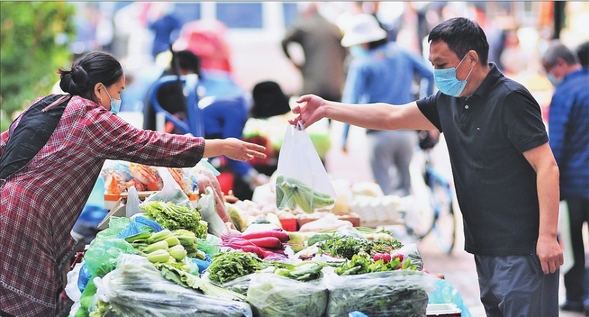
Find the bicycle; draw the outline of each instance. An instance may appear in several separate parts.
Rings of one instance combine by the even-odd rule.
[[[401,217],[400,226],[405,233],[405,238],[412,241],[419,242],[431,234],[435,234],[435,240],[442,251],[447,254],[451,254],[456,242],[456,233],[457,221],[454,208],[455,196],[452,183],[433,163],[432,158],[433,145],[427,147],[421,146],[417,148],[410,167],[412,194],[401,198],[397,210]],[[403,236],[403,233],[396,232],[396,236]]]

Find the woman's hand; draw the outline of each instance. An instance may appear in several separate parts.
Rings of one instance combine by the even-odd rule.
[[[320,97],[315,95],[303,95],[296,101],[300,105],[295,106],[292,111],[295,114],[300,114],[295,118],[289,121],[289,123],[296,126],[299,122],[306,128],[321,119],[326,115],[325,105],[326,101]]]
[[[231,159],[242,161],[252,160],[254,157],[261,158],[266,158],[266,147],[253,143],[247,142],[234,138],[205,140],[205,148],[203,157],[207,158],[222,155],[224,155]]]

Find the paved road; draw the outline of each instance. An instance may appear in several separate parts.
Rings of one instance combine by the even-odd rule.
[[[424,266],[429,272],[443,274],[448,281],[457,289],[463,298],[464,303],[473,317],[484,317],[485,313],[479,298],[478,283],[473,256],[463,251],[464,239],[461,226],[459,226],[456,247],[451,255],[446,255],[440,250],[432,237],[427,237],[417,245],[424,262]],[[371,181],[372,177],[369,169],[364,131],[356,127],[351,127],[348,142],[348,153],[343,153],[340,148],[343,124],[334,121],[331,126],[332,146],[326,157],[326,170],[336,178],[342,178],[354,181]],[[449,163],[445,146],[438,146],[435,150],[435,157],[438,167],[450,175]],[[560,312],[560,317],[583,317],[581,313]],[[564,301],[564,290],[561,277],[560,299]]]

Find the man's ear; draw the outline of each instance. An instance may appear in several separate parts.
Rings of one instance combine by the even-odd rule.
[[[470,50],[467,54],[467,59],[474,63],[475,64],[479,63],[479,58],[478,53],[474,50]]]

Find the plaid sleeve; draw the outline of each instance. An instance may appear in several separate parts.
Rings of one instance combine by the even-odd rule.
[[[197,164],[204,154],[204,139],[189,136],[177,135],[145,130],[136,128],[124,120],[108,111],[104,107],[97,106],[88,108],[80,122],[81,126],[73,132],[79,134],[74,142],[78,146],[91,149],[94,155],[104,159],[123,160],[149,165],[176,167],[191,167]]]

